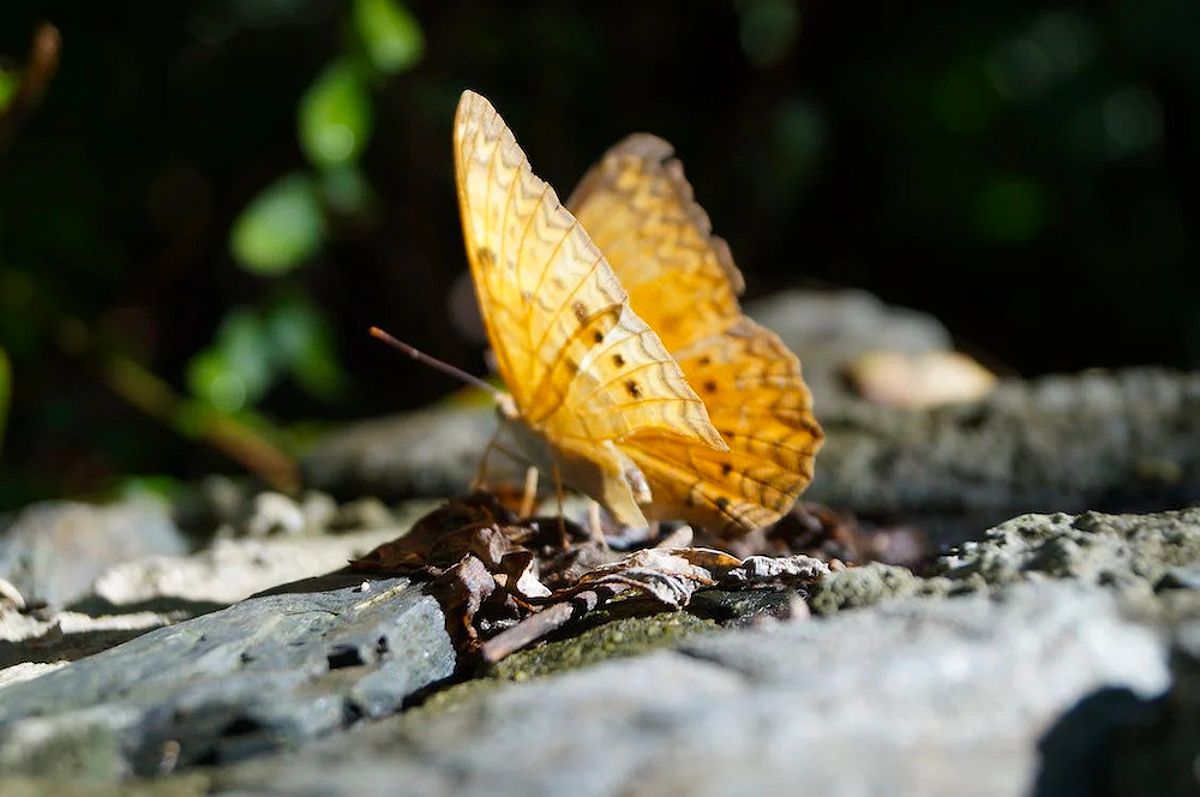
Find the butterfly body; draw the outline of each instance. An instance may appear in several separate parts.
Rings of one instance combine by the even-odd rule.
[[[820,430],[807,412],[810,402],[795,357],[770,333],[741,316],[735,300],[741,281],[722,241],[707,236],[707,220],[687,195],[679,202],[680,183],[650,172],[666,143],[652,137],[637,138],[618,172],[588,175],[577,193],[579,219],[560,203],[553,189],[534,175],[515,138],[485,98],[465,91],[456,116],[454,137],[457,186],[464,233],[477,298],[500,375],[511,392],[498,411],[521,449],[541,469],[558,473],[566,484],[598,500],[623,525],[644,525],[647,517],[682,517],[737,534],[778,516],[811,477],[811,457],[820,441]],[[624,264],[620,279],[609,261]]]
[[[557,473],[563,482],[582,493],[596,498],[618,522],[628,526],[644,526],[647,522],[641,507],[653,499],[645,476],[631,458],[611,440],[602,441],[598,447],[579,448],[555,444],[546,434],[529,425],[519,414],[508,414],[502,407],[498,413],[504,427],[528,461],[544,473]]]

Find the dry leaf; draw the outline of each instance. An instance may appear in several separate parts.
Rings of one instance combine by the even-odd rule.
[[[639,593],[675,610],[687,605],[697,590],[717,586],[730,589],[795,586],[815,581],[828,571],[826,564],[802,554],[782,557],[754,556],[744,559],[713,548],[678,545],[691,541],[692,529],[684,527],[667,536],[658,547],[644,548],[621,556],[568,523],[566,541],[558,519],[532,519],[519,522],[490,495],[478,493],[451,501],[418,521],[408,535],[383,545],[351,565],[352,569],[370,572],[402,572],[431,579],[430,591],[442,604],[448,631],[461,651],[479,654],[485,661],[496,661],[617,597]]]

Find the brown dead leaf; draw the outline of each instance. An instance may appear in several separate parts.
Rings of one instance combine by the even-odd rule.
[[[431,582],[430,591],[441,604],[446,620],[448,633],[462,646],[471,647],[479,637],[473,621],[484,602],[496,590],[496,582],[484,563],[472,555],[466,555],[456,564],[446,570]]]
[[[397,572],[430,579],[429,591],[441,602],[448,630],[459,649],[494,662],[620,596],[641,594],[675,610],[687,605],[697,590],[717,586],[730,589],[798,586],[818,579],[829,569],[817,559],[796,555],[776,558],[757,555],[744,559],[713,548],[692,547],[692,530],[685,526],[667,535],[658,545],[620,555],[576,526],[551,517],[519,521],[490,494],[480,493],[451,501],[418,521],[407,535],[379,547],[350,566],[365,572]]]
[[[392,572],[409,573],[431,565],[430,553],[447,535],[481,527],[512,524],[516,520],[515,516],[501,505],[490,493],[479,491],[467,496],[452,500],[418,520],[408,533],[392,541],[381,545],[360,559],[349,562],[351,570],[378,573]]]

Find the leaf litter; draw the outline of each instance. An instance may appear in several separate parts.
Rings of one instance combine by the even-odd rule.
[[[353,571],[377,574],[401,574],[425,580],[445,611],[447,628],[460,651],[492,664],[610,603],[642,595],[670,609],[684,609],[700,589],[740,590],[802,588],[829,573],[830,566],[816,556],[782,550],[787,544],[760,542],[775,555],[747,552],[736,555],[712,547],[696,546],[691,528],[681,525],[657,540],[647,537],[638,549],[617,552],[568,519],[555,517],[520,518],[493,493],[480,491],[450,501],[417,521],[408,534],[382,545],[349,565]]]

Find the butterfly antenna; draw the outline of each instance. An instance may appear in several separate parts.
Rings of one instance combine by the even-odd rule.
[[[415,360],[429,366],[465,383],[484,390],[498,400],[502,398],[504,394],[489,383],[455,366],[431,356],[410,345],[396,338],[380,328],[372,326],[369,330],[370,334],[377,339],[408,355]]]

